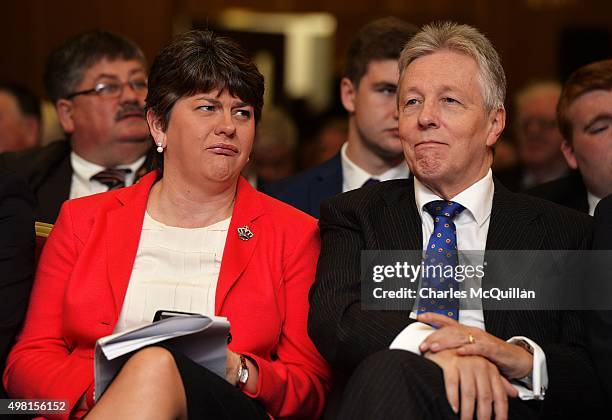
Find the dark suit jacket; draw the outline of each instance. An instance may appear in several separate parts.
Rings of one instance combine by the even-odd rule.
[[[502,170],[493,172],[495,177],[509,190],[513,192],[519,192],[523,189],[522,184],[523,179],[525,172],[522,166],[517,165]]]
[[[574,209],[585,213],[589,213],[589,208],[587,196],[587,191],[579,171],[573,171],[569,174],[556,180],[545,183],[527,190],[525,193],[551,201],[560,205]]]
[[[612,311],[597,311],[588,314],[589,342],[589,347],[597,369],[602,384],[609,398],[612,398]],[[595,209],[594,218],[594,229],[593,250],[612,250],[612,195],[601,200]],[[609,270],[604,275],[609,276]]]
[[[309,318],[309,333],[321,353],[332,364],[332,368],[349,375],[362,360],[371,354],[388,348],[393,339],[411,322],[408,311],[366,311],[362,309],[360,290],[360,254],[362,250],[422,250],[422,227],[414,196],[414,183],[410,180],[394,180],[367,187],[338,196],[323,204],[320,222],[322,249],[318,264],[316,281],[311,291],[311,308]],[[549,387],[543,405],[551,413],[588,405],[593,406],[599,403],[599,388],[593,380],[594,370],[585,346],[585,330],[583,321],[575,312],[543,311],[507,311],[491,310],[484,307],[484,319],[487,332],[505,340],[513,336],[523,335],[532,339],[541,346],[546,356],[549,376]],[[486,246],[487,250],[585,249],[590,246],[591,224],[589,217],[536,198],[509,192],[496,180],[492,211]]]
[[[295,207],[311,215],[317,219],[320,215],[320,206],[323,201],[342,192],[343,179],[340,152],[331,159],[303,173],[276,183],[268,184],[259,190],[269,195]]]
[[[58,140],[43,147],[17,152],[11,152],[0,154],[0,168],[9,168],[25,179],[37,199],[36,210],[36,220],[48,223],[55,223],[62,203],[69,198],[73,171],[70,161],[71,146],[69,140]],[[138,171],[137,179],[143,175],[151,169],[151,153],[149,153],[142,169]]]
[[[28,304],[34,271],[34,243],[35,239],[33,207],[34,199],[26,184],[14,174],[5,170],[0,170],[0,341],[0,368],[3,372],[8,353],[22,324]],[[0,398],[6,398],[3,387],[0,385]]]

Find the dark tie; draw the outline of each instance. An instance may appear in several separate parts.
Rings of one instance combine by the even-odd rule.
[[[434,228],[428,244],[425,256],[424,265],[427,275],[423,275],[421,279],[421,288],[426,288],[427,293],[432,290],[436,292],[437,296],[420,298],[417,313],[432,312],[442,314],[452,318],[458,321],[459,303],[459,298],[449,295],[452,286],[454,293],[460,290],[459,284],[450,273],[454,271],[458,263],[456,229],[453,219],[466,208],[457,202],[437,200],[427,203],[424,207],[434,220]],[[447,294],[442,297],[441,296],[446,290]],[[445,268],[440,271],[440,267]],[[451,267],[450,272],[447,267]]]
[[[129,169],[120,169],[108,168],[92,176],[90,179],[97,181],[107,186],[109,190],[113,190],[125,187],[125,176],[132,171]]]
[[[369,178],[367,181],[362,184],[362,188],[363,187],[374,184],[380,183],[380,180],[373,178]]]

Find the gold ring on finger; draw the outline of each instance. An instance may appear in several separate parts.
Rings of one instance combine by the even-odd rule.
[[[474,337],[471,333],[468,333],[468,343],[470,344],[474,344],[476,341]]]

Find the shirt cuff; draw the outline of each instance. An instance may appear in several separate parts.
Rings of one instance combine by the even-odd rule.
[[[415,354],[420,355],[419,345],[432,333],[437,330],[434,328],[427,324],[419,322],[413,322],[401,331],[390,344],[389,349],[399,349],[409,351]]]
[[[525,341],[533,348],[533,364],[531,373],[525,377],[517,380],[512,381],[512,385],[519,393],[519,398],[523,400],[543,400],[548,386],[548,376],[547,371],[546,358],[544,353],[540,346],[530,339],[523,336],[515,336],[506,341],[511,344],[513,344],[519,341]]]

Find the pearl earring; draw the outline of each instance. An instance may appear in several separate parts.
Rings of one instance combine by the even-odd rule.
[[[157,149],[156,149],[158,153],[163,153],[164,149],[162,146],[162,142],[158,142],[157,145]]]

